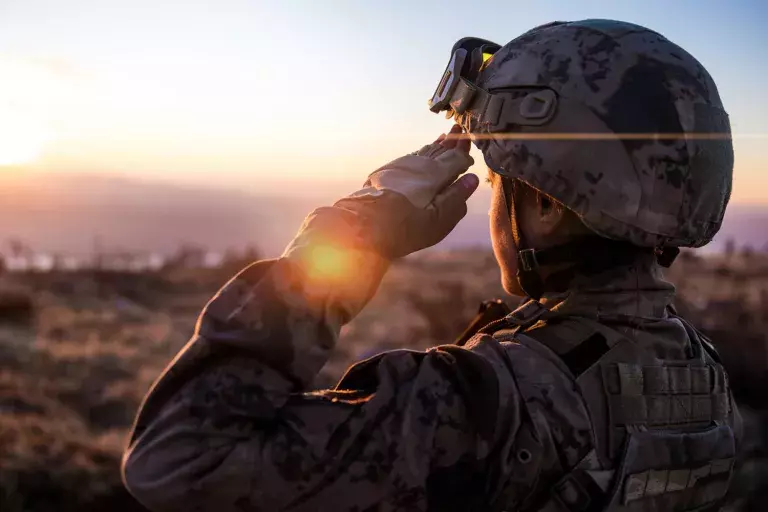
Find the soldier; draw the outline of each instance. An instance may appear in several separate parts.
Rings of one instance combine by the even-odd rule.
[[[513,312],[484,327],[464,345],[443,345],[424,352],[397,349],[356,364],[333,389],[312,392],[310,385],[334,347],[340,329],[371,299],[390,261],[439,242],[467,212],[465,202],[478,185],[474,174],[458,178],[473,163],[460,129],[373,172],[361,190],[311,214],[280,259],[255,262],[226,284],[204,309],[193,337],[150,390],[136,419],[123,466],[125,485],[151,510],[259,510],[344,511],[399,510],[461,511],[708,510],[721,506],[733,471],[740,420],[722,367],[707,340],[673,311],[674,287],[663,280],[660,266],[670,266],[680,246],[701,247],[718,231],[730,193],[733,161],[729,122],[711,77],[694,58],[653,30],[607,19],[538,26],[502,47],[476,38],[459,41],[430,105],[434,112],[448,110],[484,154],[493,188],[489,227],[506,290],[530,299]]]

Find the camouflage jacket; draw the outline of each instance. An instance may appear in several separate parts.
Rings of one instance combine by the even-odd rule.
[[[565,340],[565,352],[595,342],[595,324],[604,325],[656,360],[688,359],[694,341],[689,330],[668,312],[675,288],[661,278],[659,267],[649,259],[597,275],[577,277],[568,292],[523,305],[510,319],[516,327],[500,335],[478,334],[466,346],[444,345],[422,352],[398,349],[354,365],[333,390],[310,390],[311,383],[332,350],[342,321],[329,303],[313,308],[302,302],[302,277],[287,258],[255,263],[223,287],[202,312],[194,336],[152,387],[138,414],[123,463],[124,481],[134,496],[151,510],[273,511],[472,510],[541,508],[539,500],[568,470],[586,460],[600,441],[591,423],[590,405],[572,373],[552,352],[529,342],[534,337],[549,347]],[[735,426],[736,410],[729,404],[722,415]],[[601,451],[599,459],[611,460],[619,447]],[[592,323],[561,321],[570,317],[589,318]]]

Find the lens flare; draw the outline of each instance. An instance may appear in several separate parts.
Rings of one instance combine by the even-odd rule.
[[[751,133],[747,134],[737,134],[705,132],[696,133],[591,133],[563,132],[559,133],[523,132],[514,132],[464,133],[453,133],[446,135],[446,139],[497,140],[724,140],[740,138],[747,139],[754,139],[767,138],[768,134]]]
[[[313,247],[309,254],[309,267],[312,278],[333,280],[346,277],[350,274],[352,258],[349,251],[337,247],[325,245]]]

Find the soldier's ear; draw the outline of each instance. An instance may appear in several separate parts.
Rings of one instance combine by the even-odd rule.
[[[538,212],[539,222],[546,235],[553,233],[563,221],[565,216],[565,208],[561,204],[544,194],[537,192],[536,202]]]
[[[539,199],[538,204],[539,202],[540,215],[545,216],[551,214],[554,208],[554,201],[550,200],[547,196],[543,194],[539,194]]]

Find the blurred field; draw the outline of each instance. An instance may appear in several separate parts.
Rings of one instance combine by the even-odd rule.
[[[233,264],[224,268],[199,270],[180,267],[141,274],[87,271],[50,273],[0,274],[0,509],[4,512],[90,510],[134,511],[142,510],[122,488],[118,471],[119,459],[133,415],[151,382],[191,334],[198,312],[218,287],[237,270]],[[743,407],[750,455],[736,481],[734,510],[763,510],[757,488],[766,479],[768,436],[768,402],[764,394],[768,378],[768,254],[738,253],[700,258],[685,252],[669,276],[680,288],[679,310],[715,338]],[[388,275],[376,297],[355,321],[345,327],[336,353],[318,377],[317,386],[330,386],[352,361],[395,347],[423,348],[452,341],[473,317],[481,300],[502,296],[496,265],[489,251],[431,252],[396,263]]]

